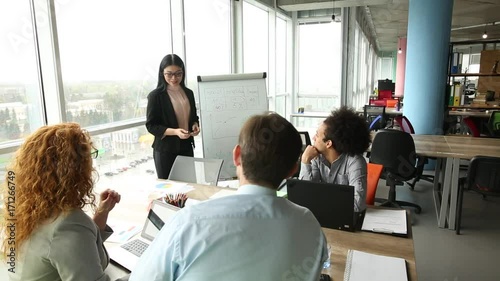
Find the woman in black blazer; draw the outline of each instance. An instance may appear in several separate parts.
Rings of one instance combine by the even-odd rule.
[[[195,102],[193,91],[189,89],[185,86],[184,79],[185,69],[183,61],[176,54],[169,54],[162,59],[159,70],[157,88],[148,95],[148,99],[146,123],[147,130],[154,135],[153,150],[153,155],[158,178],[163,179],[167,179],[175,159],[178,155],[189,156],[193,157],[194,137],[200,133],[199,124],[199,118],[196,111]]]

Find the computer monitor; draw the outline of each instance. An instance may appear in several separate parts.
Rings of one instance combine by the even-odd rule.
[[[395,90],[395,83],[392,82],[394,81],[387,79],[383,80],[378,80],[378,90],[380,91],[389,90],[392,92],[396,91]]]

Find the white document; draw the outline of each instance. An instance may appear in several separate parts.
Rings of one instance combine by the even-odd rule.
[[[407,229],[406,210],[395,210],[383,209],[367,208],[366,211],[362,227],[362,230],[369,231],[392,234],[398,234],[407,235]]]
[[[401,258],[378,255],[355,250],[349,250],[347,255],[346,266],[344,274],[344,281],[364,281],[368,280],[373,281],[408,281],[406,266],[405,260]]]
[[[209,197],[211,198],[209,199],[213,199],[227,196],[234,195],[236,194],[236,190],[231,190],[223,189]]]

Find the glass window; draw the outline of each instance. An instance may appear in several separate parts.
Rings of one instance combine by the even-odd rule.
[[[299,79],[299,106],[304,106],[306,110],[321,111],[327,111],[340,106],[341,84],[341,76],[342,62],[341,58],[342,50],[341,23],[333,22],[329,23],[305,24],[299,25],[299,63],[298,67]],[[315,96],[325,96],[318,98],[312,98]]]
[[[280,18],[276,18],[276,93],[278,94],[287,92],[286,86],[287,60],[287,22]]]
[[[162,58],[171,51],[169,2],[162,0],[140,0],[130,1],[110,0],[106,1],[90,0],[73,0],[56,6],[56,10],[62,74],[66,104],[66,120],[78,122],[83,126],[89,126],[144,117],[145,113],[147,94],[156,87],[158,67]]]
[[[230,24],[230,0],[184,0],[186,57],[187,84],[193,91],[197,91],[197,76],[202,75],[215,75],[231,73],[231,47]]]
[[[243,4],[243,44],[244,66],[244,73],[263,72],[268,72],[268,47],[269,43],[268,36],[268,25],[269,17],[268,12],[253,5],[245,2]]]
[[[39,127],[44,124],[41,102],[41,92],[40,88],[36,52],[32,27],[32,20],[29,1],[0,1],[0,123],[0,143],[8,141],[20,139],[28,135]]]

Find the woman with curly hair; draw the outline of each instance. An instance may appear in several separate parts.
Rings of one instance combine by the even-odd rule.
[[[7,175],[8,188],[4,188],[5,211],[3,221],[5,236],[3,243],[3,250],[9,266],[9,280],[38,281],[53,280],[110,280],[104,271],[110,261],[102,243],[113,232],[106,224],[108,214],[120,200],[120,195],[110,189],[100,193],[100,204],[96,209],[92,175],[93,174],[92,157],[98,152],[93,149],[90,136],[75,123],[65,123],[42,127],[27,138],[16,154],[13,165]],[[84,213],[83,208],[88,205],[95,211],[93,220]],[[13,222],[15,227],[6,227]]]
[[[301,157],[301,168],[299,178],[306,180],[354,186],[354,212],[363,212],[366,208],[367,164],[363,154],[369,146],[370,142],[370,134],[366,121],[353,110],[346,107],[341,107],[331,113],[319,127],[316,132],[313,138],[314,146],[307,146]]]

